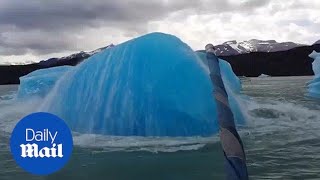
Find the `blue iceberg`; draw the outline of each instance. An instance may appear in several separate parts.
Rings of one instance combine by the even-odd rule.
[[[159,33],[152,33],[126,42],[96,54],[70,70],[61,78],[57,81],[55,86],[45,98],[40,110],[53,113],[64,119],[72,130],[77,132],[121,136],[209,136],[215,134],[218,130],[216,104],[212,94],[213,89],[206,65],[202,62],[204,54],[194,52],[190,47],[175,36]],[[220,61],[223,79],[226,84],[232,109],[238,122],[243,124],[244,118],[237,100],[241,88],[240,81],[234,74],[229,64],[224,61]]]
[[[61,67],[56,67],[45,69],[41,69],[33,72],[25,76],[21,77],[20,78],[20,85],[18,91],[18,98],[24,98],[28,97],[33,96],[45,97],[53,87],[59,78],[63,76],[66,72],[72,68],[71,66],[59,66]]]
[[[315,51],[313,51],[309,56],[314,59],[314,62],[312,64],[315,75],[314,79],[308,83],[308,95],[312,97],[319,98],[320,98],[320,53],[318,53]]]

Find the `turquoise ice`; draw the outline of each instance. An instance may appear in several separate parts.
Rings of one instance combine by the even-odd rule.
[[[66,121],[71,129],[76,132],[122,136],[209,136],[214,134],[218,131],[216,105],[212,95],[213,90],[207,68],[202,59],[203,54],[194,52],[190,47],[175,36],[159,33],[152,33],[123,43],[94,55],[77,66],[69,70],[58,80],[53,88],[45,98],[42,107],[38,110],[54,113]],[[245,122],[240,107],[237,101],[241,88],[240,80],[233,73],[230,65],[224,61],[220,61],[223,77],[229,93],[231,106],[239,123]]]
[[[28,75],[24,76],[20,78],[20,84],[18,92],[18,98],[25,98],[34,96],[41,97],[45,97],[53,87],[58,79],[63,76],[65,72],[66,72],[71,68],[73,67],[69,66],[62,66],[60,67],[55,67],[47,69],[41,69],[28,74]]]
[[[318,53],[315,51],[313,51],[309,56],[314,59],[314,62],[312,63],[314,74],[315,72],[315,76],[313,80],[309,82],[308,87],[309,96],[317,98],[320,98],[320,53]]]

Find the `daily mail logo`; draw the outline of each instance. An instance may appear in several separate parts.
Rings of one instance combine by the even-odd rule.
[[[27,116],[18,122],[12,133],[10,141],[10,145],[11,151],[15,160],[20,167],[29,172],[33,174],[40,175],[47,175],[56,172],[65,166],[71,156],[73,147],[73,143],[71,131],[63,120],[56,116],[52,114],[46,113],[35,113]]]
[[[51,142],[52,146],[50,147],[46,147],[39,149],[38,145],[36,143],[30,144],[31,143],[26,144],[22,144],[20,145],[21,149],[21,156],[25,158],[27,157],[32,158],[39,158],[37,157],[44,158],[44,157],[51,158],[49,157],[58,158],[63,158],[63,144],[58,144],[54,143],[55,140],[58,134],[58,131],[55,131],[55,133],[53,133],[48,129],[44,129],[42,133],[42,131],[36,131],[32,129],[28,128],[27,128],[25,133],[26,137],[26,142],[32,142],[34,141],[39,142],[46,141]]]

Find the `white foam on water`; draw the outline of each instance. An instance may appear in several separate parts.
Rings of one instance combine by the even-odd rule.
[[[250,135],[250,131],[265,133],[286,130],[298,129],[301,126],[307,126],[316,130],[320,128],[320,114],[318,109],[312,109],[299,104],[276,101],[269,101],[257,102],[251,99],[244,101],[241,98],[242,110],[246,116],[246,125],[239,128],[239,134],[242,136]],[[219,139],[218,135],[207,137],[139,137],[117,136],[111,136],[92,134],[82,134],[73,132],[74,145],[82,148],[99,149],[94,152],[125,151],[146,151],[155,153],[162,152],[192,151],[201,149],[208,144],[217,143]],[[42,99],[33,99],[26,101],[18,101],[14,99],[0,101],[0,132],[9,136],[17,122],[23,117],[35,111],[42,102]],[[274,117],[271,117],[255,114],[255,111],[266,111],[263,113],[272,113]],[[246,127],[251,127],[249,131]]]
[[[279,101],[267,101],[258,103],[252,100],[248,105],[248,109],[249,115],[247,121],[247,126],[252,127],[251,129],[257,132],[262,133],[269,133],[279,131],[301,131],[301,133],[304,133],[306,128],[309,131],[318,131],[320,128],[320,107],[314,109],[309,107],[304,106],[301,104],[296,104],[287,102]]]
[[[145,151],[157,153],[158,152],[171,152],[182,151],[197,150],[204,147],[206,144],[210,144],[214,143],[218,141],[218,136],[210,137],[146,137],[124,136],[110,136],[91,134],[84,134],[74,133],[74,145],[85,148],[99,148],[103,150],[103,152],[108,151]]]
[[[29,114],[33,113],[36,108],[40,104],[41,100],[39,99],[33,98],[27,101],[19,101],[14,98],[12,98],[12,99],[0,101],[0,132],[7,134],[12,132],[13,129],[20,119]]]
[[[218,141],[218,136],[206,137],[146,137],[124,136],[112,136],[93,134],[82,134],[73,132],[74,145],[78,147],[85,148],[100,149],[94,152],[126,151],[128,152],[137,151],[144,151],[156,153],[161,152],[167,152],[188,151],[197,150],[203,148],[206,144],[210,144],[214,143]],[[29,114],[35,112],[42,103],[42,99],[35,98],[28,100],[19,101],[13,98],[13,99],[2,101],[0,101],[0,133],[5,137],[9,138],[12,131],[20,119]]]

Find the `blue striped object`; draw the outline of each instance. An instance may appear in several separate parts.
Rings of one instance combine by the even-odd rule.
[[[221,76],[219,64],[219,60],[216,56],[213,51],[207,51],[207,57],[211,80],[215,88],[213,93],[216,100],[217,106],[218,120],[220,131],[220,138],[222,146],[224,152],[225,162],[225,168],[227,176],[227,179],[234,180],[244,180],[248,179],[248,174],[246,164],[246,158],[242,142],[238,133],[235,126],[234,117],[229,105],[228,99],[228,95],[225,89]]]

